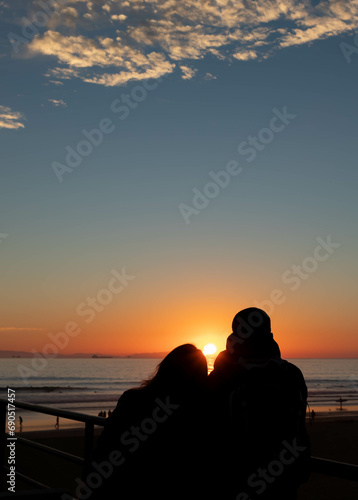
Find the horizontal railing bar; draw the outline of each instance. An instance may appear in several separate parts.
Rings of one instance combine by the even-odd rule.
[[[70,492],[62,488],[55,488],[43,489],[35,488],[37,489],[19,491],[10,495],[9,493],[0,493],[0,499],[5,498],[8,500],[12,498],[20,499],[33,500],[47,500],[51,499],[56,500],[60,499],[64,495],[66,494],[66,498],[73,500],[79,500],[70,493]]]
[[[315,457],[311,457],[311,463],[313,472],[321,473],[326,475],[339,477],[345,479],[351,480],[358,481],[358,465],[341,462]]]
[[[104,426],[107,418],[89,415],[77,412],[73,412],[56,408],[52,408],[45,406],[40,405],[36,405],[19,401],[14,401],[12,404],[17,407],[35,412],[56,416],[67,419],[82,422],[84,423],[89,422],[99,426]],[[8,403],[7,399],[0,398],[0,403]]]
[[[84,465],[85,462],[83,458],[79,457],[57,449],[48,446],[28,439],[18,436],[17,437],[17,442],[23,443],[26,447],[27,446],[38,449],[47,453],[51,454],[80,465]],[[11,438],[10,434],[6,434],[7,437]]]
[[[25,475],[17,471],[15,471],[15,475],[20,478],[25,482],[34,486],[36,486],[42,489],[49,489],[49,486],[43,484],[37,481],[32,479]],[[10,472],[10,470],[8,467],[4,466],[3,468],[6,472]]]
[[[358,465],[346,463],[315,457],[311,457],[312,470],[315,472],[338,477],[350,480],[358,481]],[[18,401],[13,402],[16,407],[36,412],[60,417],[81,422],[100,426],[104,426],[106,421],[105,417],[98,417],[76,412],[72,412],[55,408],[50,408],[45,406],[32,404]],[[34,447],[63,458],[83,466],[84,460],[79,457],[60,451],[21,437],[16,438],[25,445]],[[19,473],[16,473],[19,477],[33,485],[45,488],[47,487]],[[8,400],[0,398],[0,404],[8,404]],[[4,469],[10,471],[5,466]]]

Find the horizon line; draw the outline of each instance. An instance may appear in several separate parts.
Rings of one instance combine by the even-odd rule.
[[[155,358],[155,355],[158,355],[157,359],[159,359],[166,356],[170,351],[154,351],[152,352],[135,352],[128,354],[111,354],[94,352],[88,353],[83,353],[79,352],[75,353],[59,353],[55,356],[51,356],[52,359],[66,357],[70,357],[74,358],[79,357],[86,357],[90,358],[93,356],[97,356],[105,358],[124,358],[140,356],[145,357],[151,357]],[[292,357],[288,356],[283,358],[290,359],[358,359],[358,356],[328,356],[330,357],[322,356],[306,356]],[[30,358],[34,356],[30,351],[26,351],[0,350],[0,359],[3,352],[4,353],[8,353],[13,355],[20,354],[28,354]],[[216,357],[219,353],[215,355],[211,355]]]

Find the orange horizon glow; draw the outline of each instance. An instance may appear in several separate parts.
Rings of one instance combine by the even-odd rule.
[[[67,338],[59,349],[59,354],[70,355],[81,353],[91,355],[126,356],[142,353],[168,353],[180,344],[191,343],[201,349],[208,344],[214,344],[217,348],[217,353],[225,349],[226,340],[231,331],[231,321],[238,311],[256,303],[245,299],[246,294],[254,296],[254,286],[244,294],[238,296],[234,285],[220,301],[218,290],[209,288],[198,301],[199,291],[205,289],[206,282],[200,283],[200,287],[187,290],[185,281],[173,289],[166,282],[154,285],[160,287],[150,295],[142,289],[128,289],[88,324],[76,314],[76,307],[71,306],[79,301],[73,300],[59,313],[52,307],[44,314],[37,308],[28,306],[21,318],[23,327],[13,320],[16,311],[8,309],[3,318],[3,323],[0,327],[0,350],[35,352],[40,353],[57,338]],[[273,308],[265,308],[271,319],[272,331],[284,358],[358,358],[358,337],[355,333],[356,318],[352,305],[348,302],[338,309],[334,307],[334,301],[319,289],[319,294],[311,295],[303,291],[287,297],[286,302]],[[327,314],[328,310],[333,310],[334,314]]]
[[[175,331],[170,341],[164,336],[154,338],[150,342],[150,334],[146,339],[139,331],[135,340],[135,336],[125,337],[118,341],[116,332],[109,332],[105,335],[98,336],[96,331],[78,327],[82,330],[76,337],[70,338],[67,346],[62,349],[58,347],[58,354],[66,355],[83,354],[90,355],[97,354],[118,357],[129,356],[135,354],[148,354],[157,353],[161,355],[168,353],[178,345],[186,343],[191,343],[204,352],[205,346],[211,344],[216,346],[216,355],[225,349],[226,339],[230,332],[205,334],[202,327],[192,328],[188,335]],[[300,330],[281,333],[280,328],[274,328],[278,333],[273,336],[280,346],[282,357],[292,359],[309,358],[313,359],[358,358],[358,345],[352,346],[352,349],[348,349],[341,336],[326,332],[324,336],[317,332],[305,338],[303,343],[301,337],[300,342],[296,341],[300,336]],[[48,330],[44,329],[40,331],[28,331],[26,337],[23,331],[8,330],[10,335],[4,335],[4,329],[0,345],[0,350],[7,351],[23,351],[31,353],[37,352],[43,353],[48,345],[53,343],[53,338],[60,338],[64,331]]]

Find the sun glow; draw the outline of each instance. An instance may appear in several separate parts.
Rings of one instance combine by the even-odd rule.
[[[205,345],[203,349],[203,352],[205,356],[211,355],[216,353],[217,349],[216,345],[210,343],[206,345]]]

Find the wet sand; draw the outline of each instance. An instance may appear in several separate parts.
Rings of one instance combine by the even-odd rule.
[[[311,456],[322,458],[358,465],[358,417],[354,414],[347,413],[339,416],[325,415],[316,418],[312,425],[307,426],[311,441]],[[298,500],[352,500],[358,498],[358,473],[356,482],[341,479],[319,474],[312,473],[310,481],[300,487]]]
[[[355,411],[336,414],[318,414],[311,425],[307,421],[307,428],[311,440],[312,456],[334,460],[358,465],[358,417]],[[17,470],[53,487],[64,487],[74,492],[77,485],[76,479],[81,477],[81,467],[74,464],[70,464],[59,458],[48,455],[41,451],[26,447],[18,441],[16,450],[17,458]],[[312,473],[310,480],[299,489],[298,500],[356,500],[358,496],[358,482],[350,481],[319,474]],[[69,453],[83,457],[84,447],[84,427],[80,428],[39,431],[17,433],[17,435],[60,449]],[[29,488],[17,479],[17,490]],[[96,436],[100,435],[102,428],[95,428]]]

